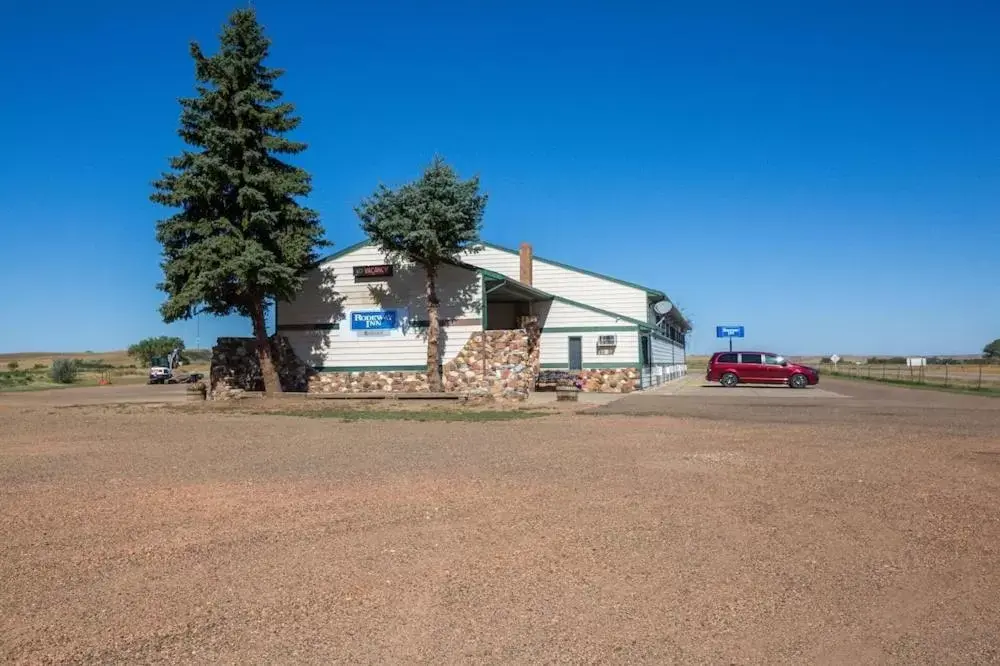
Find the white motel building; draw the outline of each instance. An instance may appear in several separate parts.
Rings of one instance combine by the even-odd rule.
[[[462,255],[461,261],[442,266],[436,283],[440,306],[442,365],[457,356],[476,332],[521,329],[526,318],[536,321],[540,332],[537,352],[540,370],[586,371],[631,369],[642,378],[638,387],[647,387],[685,373],[685,334],[691,327],[664,292],[533,255],[531,245],[523,244],[519,251],[485,243],[478,252]],[[385,255],[367,240],[344,249],[318,262],[295,301],[279,303],[276,309],[276,331],[287,338],[299,358],[320,372],[418,372],[426,369],[426,282],[422,267],[390,264]]]

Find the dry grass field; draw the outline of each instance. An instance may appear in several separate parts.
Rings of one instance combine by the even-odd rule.
[[[128,356],[124,350],[103,352],[33,352],[0,354],[0,391],[32,391],[73,386],[95,386],[103,379],[114,384],[129,384],[144,383],[148,377],[148,369],[138,360]],[[51,381],[48,372],[53,362],[59,359],[76,360],[82,362],[75,383],[68,385],[57,384]],[[182,367],[183,372],[194,372],[207,373],[209,368],[208,361],[199,361]]]
[[[560,412],[488,423],[335,418],[257,412],[253,406],[221,409],[189,406],[17,407],[0,396],[0,663],[789,663],[995,663],[1000,657],[1000,524],[1000,401],[833,380],[826,386],[849,397],[787,400],[787,389],[774,389],[774,398],[740,400],[738,390],[717,401],[644,393],[581,414]]]

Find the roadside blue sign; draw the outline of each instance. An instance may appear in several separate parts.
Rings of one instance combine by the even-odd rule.
[[[376,310],[374,311],[360,311],[352,312],[350,324],[351,330],[359,331],[370,330],[379,330],[384,331],[395,329],[397,325],[397,310]]]
[[[744,326],[717,326],[716,328],[717,338],[744,338]]]

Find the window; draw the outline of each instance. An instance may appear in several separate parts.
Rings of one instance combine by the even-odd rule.
[[[745,353],[741,355],[741,363],[748,364],[762,364],[762,355],[758,353]]]
[[[716,363],[737,363],[737,353],[724,353],[719,356]]]
[[[766,354],[764,357],[764,363],[768,365],[781,365],[780,361],[778,356],[770,354]]]

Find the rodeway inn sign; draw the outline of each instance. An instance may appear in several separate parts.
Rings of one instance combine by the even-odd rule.
[[[372,338],[401,337],[405,336],[406,323],[408,319],[406,308],[389,308],[385,309],[359,310],[346,312],[346,316],[349,323],[349,336],[356,338]]]
[[[394,310],[377,310],[373,311],[356,311],[351,313],[350,328],[355,331],[362,331],[373,330],[388,331],[396,328],[397,322],[397,312]]]

